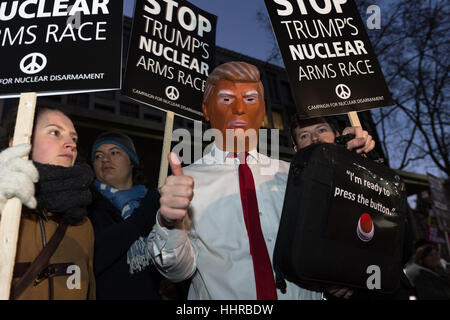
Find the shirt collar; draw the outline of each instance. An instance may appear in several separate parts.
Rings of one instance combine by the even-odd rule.
[[[211,150],[211,155],[214,159],[216,164],[221,164],[225,163],[227,159],[231,159],[226,157],[230,152],[219,149],[215,143],[213,143],[213,146]],[[256,149],[256,148],[249,151],[248,150],[247,163],[251,164],[254,163],[258,163],[259,159],[259,155]]]

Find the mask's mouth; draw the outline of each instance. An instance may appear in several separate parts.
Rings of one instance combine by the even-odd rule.
[[[240,120],[229,121],[228,126],[230,128],[244,128],[248,126],[248,123],[246,121]]]

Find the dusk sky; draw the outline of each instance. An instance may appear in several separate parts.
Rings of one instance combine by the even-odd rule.
[[[262,60],[267,60],[271,46],[270,36],[256,20],[256,12],[261,9],[265,11],[264,0],[190,0],[189,2],[206,11],[218,16],[216,39],[216,44],[221,47]],[[133,16],[135,0],[124,0],[124,14],[131,17]]]

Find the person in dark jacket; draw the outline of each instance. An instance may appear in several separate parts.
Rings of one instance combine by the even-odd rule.
[[[406,273],[413,284],[417,295],[417,299],[422,300],[450,300],[450,274],[441,263],[440,254],[438,248],[432,244],[426,244],[417,249],[414,256],[414,262],[408,265],[406,269]]]
[[[295,115],[291,122],[290,129],[294,152],[302,149],[314,143],[335,143],[336,139],[340,135],[334,124],[332,117],[321,117],[302,119]],[[388,294],[379,292],[375,290],[356,290],[348,288],[336,286],[331,286],[325,294],[325,297],[329,300],[335,300],[339,298],[355,300],[408,300],[413,293],[411,285],[404,272],[401,272],[399,284],[397,288],[394,292]],[[343,130],[342,135],[351,134],[355,134],[356,138],[349,141],[346,145],[348,149],[355,149],[355,152],[359,153],[369,154],[374,148],[375,142],[368,132],[359,127],[348,127]],[[408,220],[405,220],[405,231],[403,243],[403,250],[402,265],[405,265],[411,255],[412,239],[412,232]],[[361,148],[354,148],[355,144],[360,137],[366,137],[366,142]],[[379,158],[375,152],[374,155]]]
[[[99,135],[93,145],[91,157],[96,178],[92,186],[93,202],[88,209],[90,218],[94,227],[95,236],[94,269],[97,286],[97,299],[113,300],[118,299],[150,299],[154,300],[161,298],[158,291],[161,277],[151,262],[147,247],[147,237],[152,229],[159,206],[159,193],[156,189],[147,190],[145,186],[134,181],[139,162],[133,142],[128,136],[118,132],[106,132]]]

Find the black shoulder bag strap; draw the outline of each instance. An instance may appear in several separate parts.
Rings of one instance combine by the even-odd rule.
[[[21,278],[13,287],[11,290],[10,299],[15,301],[23,292],[37,277],[40,272],[47,266],[50,259],[53,254],[57,248],[64,236],[68,225],[64,222],[60,223],[57,229],[46,246],[41,251]]]

